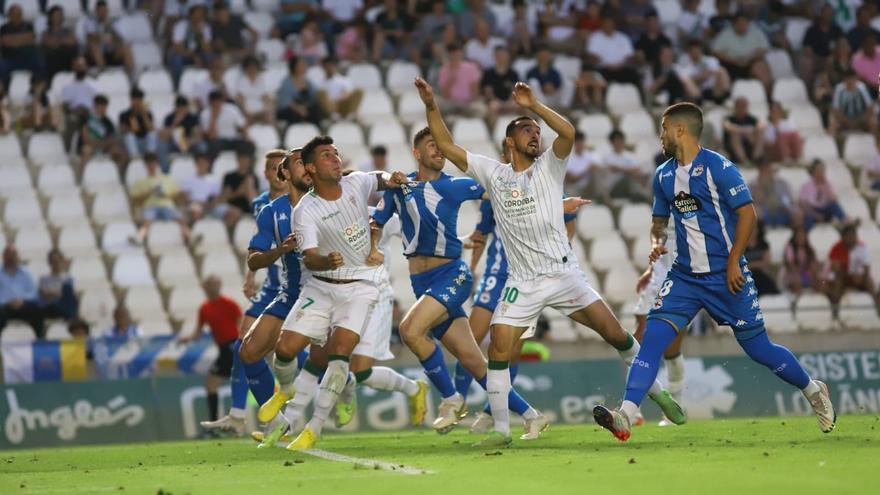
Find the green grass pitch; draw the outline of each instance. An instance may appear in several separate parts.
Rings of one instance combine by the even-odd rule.
[[[393,463],[397,470],[328,460],[279,448],[257,450],[253,441],[236,439],[12,451],[0,451],[0,494],[75,493],[257,495],[280,493],[323,494],[504,494],[621,493],[708,494],[875,494],[880,482],[877,464],[880,453],[880,415],[842,416],[834,433],[821,434],[813,418],[774,418],[697,421],[682,427],[661,428],[650,424],[636,429],[631,440],[623,445],[593,424],[553,426],[538,442],[516,441],[511,448],[497,451],[477,451],[468,446],[476,439],[463,428],[443,437],[428,430],[361,434],[328,434],[317,447],[325,451],[375,462]],[[412,466],[419,474],[403,473]]]

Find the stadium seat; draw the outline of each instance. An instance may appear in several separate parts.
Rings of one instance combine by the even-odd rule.
[[[285,131],[284,142],[284,147],[288,149],[302,146],[311,139],[317,135],[321,134],[320,130],[316,125],[309,123],[298,123],[289,126]]]
[[[139,158],[135,158],[130,161],[125,172],[125,183],[127,190],[131,191],[134,184],[141,179],[147,177],[147,172],[145,164],[143,160]]]
[[[61,105],[61,95],[64,87],[74,81],[74,74],[70,71],[60,71],[53,76],[50,85],[48,95],[47,95],[51,105]],[[94,79],[86,79],[91,83]]]
[[[117,29],[122,37],[127,41],[133,44],[149,42],[153,41],[152,27],[146,13],[142,12],[133,11],[119,19],[116,24]]]
[[[174,287],[171,291],[169,298],[168,310],[172,318],[179,320],[184,320],[195,317],[198,313],[200,306],[206,297],[202,288],[197,285],[180,285]],[[185,332],[191,330],[190,328],[184,328]]]
[[[352,122],[340,121],[332,124],[327,131],[328,135],[333,136],[335,144],[343,149],[347,146],[352,145],[363,146],[364,142],[363,133],[360,126]]]
[[[618,224],[620,227],[620,231],[626,239],[633,239],[650,231],[652,220],[652,212],[651,207],[646,204],[632,203],[624,205],[618,217]],[[592,206],[588,206],[585,213],[589,214]]]
[[[22,149],[19,139],[16,133],[8,133],[0,135],[0,159],[4,166],[12,166],[17,164],[24,165],[26,164],[23,160],[24,155]]]
[[[193,225],[192,232],[193,238],[195,242],[195,251],[198,255],[204,253],[203,247],[207,244],[214,245],[223,244],[227,244],[229,240],[226,228],[222,221],[214,218],[202,218]]]
[[[628,250],[624,241],[616,232],[606,232],[601,236],[593,239],[590,246],[589,253],[589,259],[591,264],[596,270],[605,271],[609,270],[616,266],[629,266]]]
[[[256,229],[256,223],[252,216],[244,216],[237,222],[233,232],[233,248],[238,252],[243,254],[247,252],[247,248],[252,237]]]
[[[208,252],[203,256],[200,266],[201,267],[200,274],[201,280],[211,275],[217,275],[223,277],[233,274],[241,275],[242,270],[235,254],[230,250],[221,250],[215,251],[213,250]]]
[[[536,64],[535,58],[527,58],[519,57],[514,60],[511,67],[518,75],[520,80],[523,81],[526,79],[526,75]]]
[[[874,301],[870,294],[863,292],[846,292],[840,304],[839,317],[844,327],[848,329],[869,330],[875,330],[880,329],[880,321]]]
[[[147,236],[146,243],[151,253],[160,253],[167,250],[184,246],[184,242],[179,225],[175,222],[155,222],[151,225]]]
[[[131,107],[130,97],[129,94],[118,94],[109,96],[109,103],[107,109],[107,115],[112,119],[118,121],[120,115]]]
[[[136,286],[127,289],[123,302],[129,310],[131,315],[134,320],[139,320],[159,314],[164,314],[164,309],[159,291],[154,286]]]
[[[750,109],[750,113],[757,115],[761,119],[766,118],[766,113],[762,114],[757,111],[762,108],[766,109],[768,104],[764,87],[760,81],[756,79],[741,79],[734,82],[731,89],[731,100],[741,97],[745,98],[749,101]]]
[[[257,53],[269,64],[280,62],[284,61],[286,47],[282,41],[277,39],[261,39],[257,41],[256,48]]]
[[[393,108],[391,100],[387,93],[381,89],[376,90],[370,90],[366,91],[357,111],[357,117],[359,122],[365,125],[369,125],[389,118],[393,116]]]
[[[787,77],[785,78],[779,78],[774,82],[774,86],[772,92],[772,99],[781,103],[788,109],[793,105],[808,102],[807,89],[803,81],[796,77]]]
[[[843,157],[846,162],[851,166],[858,168],[864,168],[878,153],[874,137],[867,133],[853,133],[847,135],[844,146]]]
[[[245,23],[256,31],[260,39],[269,38],[273,27],[275,23],[273,16],[266,12],[253,11],[249,11],[244,14],[243,19]]]
[[[75,20],[83,15],[82,9],[82,5],[79,0],[48,0],[45,5],[46,11],[55,6],[59,6],[63,9],[65,21]]]
[[[262,163],[262,155],[269,150],[278,148],[280,144],[280,139],[277,131],[274,126],[266,124],[255,124],[249,127],[248,132],[249,136],[254,143],[258,154],[258,162]]]
[[[89,282],[97,280],[103,281],[107,281],[107,273],[105,265],[103,261],[98,254],[99,252],[95,249],[87,255],[77,256],[65,251],[63,247],[59,246],[65,254],[72,257],[70,269],[70,274],[73,278],[77,286],[84,282]]]
[[[387,119],[374,122],[370,127],[368,133],[368,141],[370,146],[384,145],[386,146],[397,144],[405,144],[409,141],[406,140],[404,129],[396,119]]]
[[[68,257],[74,257],[96,253],[98,249],[94,233],[88,224],[75,224],[63,225],[58,237],[58,248]]]
[[[785,28],[787,39],[793,50],[798,51],[801,49],[805,33],[809,28],[812,23],[812,21],[808,19],[799,17],[790,17],[786,19]]]
[[[91,219],[98,225],[105,225],[110,222],[118,220],[131,222],[132,218],[129,206],[128,198],[123,189],[106,189],[97,193],[91,205]]]
[[[795,319],[801,330],[824,332],[831,330],[834,324],[832,316],[830,303],[827,297],[821,294],[802,294],[798,300],[795,307]]]
[[[541,313],[548,322],[549,330],[549,338],[556,342],[560,342],[573,341],[577,339],[579,329],[575,329],[572,321],[558,311],[548,308]]]
[[[805,103],[803,104],[795,105],[788,108],[789,112],[789,120],[805,139],[808,144],[811,136],[821,136],[825,134],[825,130],[818,110],[810,104]]]
[[[803,185],[810,180],[809,175],[805,169],[799,168],[788,167],[778,169],[778,177],[784,180],[789,186],[794,194],[798,194]]]
[[[620,121],[619,127],[626,137],[628,143],[635,143],[644,140],[649,140],[653,142],[652,144],[656,147],[657,135],[657,125],[652,117],[645,110],[640,110],[623,114]]]
[[[380,72],[375,65],[368,63],[352,64],[348,69],[346,75],[355,87],[364,90],[371,90],[382,89],[382,77]]]
[[[168,93],[157,93],[145,96],[148,102],[149,110],[157,123],[157,127],[161,128],[161,124],[164,123],[164,120],[168,115],[173,114],[176,96],[172,91]]]
[[[136,229],[133,223],[129,221],[113,221],[105,225],[101,238],[101,248],[106,252],[110,254],[129,253],[143,253],[142,248],[132,245],[130,241],[136,234]]]
[[[71,338],[67,324],[61,320],[56,320],[48,324],[45,338],[49,341],[63,341]]]
[[[868,203],[861,196],[854,194],[844,195],[842,193],[839,199],[841,207],[849,218],[856,218],[860,219],[862,223],[872,223],[872,218]]]
[[[612,304],[619,304],[629,300],[633,297],[636,285],[639,275],[635,269],[628,263],[613,266],[607,274],[605,278],[602,295]]]
[[[587,114],[581,117],[577,123],[577,129],[584,133],[587,137],[588,142],[596,143],[602,141],[606,141],[608,136],[615,127],[608,115],[601,113]],[[495,140],[499,141],[498,137],[497,135]]]
[[[644,111],[641,101],[641,95],[638,88],[631,84],[611,83],[608,87],[606,98],[606,106],[613,115],[620,116],[630,112],[640,111]]]
[[[82,186],[87,192],[94,193],[103,190],[113,190],[118,189],[120,185],[118,167],[108,158],[99,156],[91,159],[84,167],[82,179]]]
[[[453,138],[456,143],[470,143],[478,141],[490,141],[491,139],[485,123],[482,119],[476,118],[458,118],[452,126],[452,132]]]
[[[577,233],[584,239],[592,240],[615,230],[614,222],[611,211],[607,206],[595,204],[589,206],[589,214],[580,216],[577,225]]]
[[[237,158],[235,152],[231,151],[224,151],[219,154],[212,165],[211,173],[222,182],[224,175],[237,169]]]
[[[0,165],[0,194],[6,195],[9,194],[14,194],[23,190],[32,190],[33,188],[30,175],[26,167],[18,165],[8,166],[4,165]]]
[[[40,204],[38,199],[32,195],[23,195],[7,196],[7,200],[4,209],[3,221],[9,226],[16,227],[30,227],[35,224],[40,224],[44,223]]]
[[[209,78],[209,72],[205,69],[191,67],[187,67],[182,74],[178,84],[178,92],[191,100],[196,98],[196,93],[195,92],[199,85],[201,84]]]
[[[805,140],[802,161],[809,162],[816,158],[818,158],[824,161],[835,160],[840,160],[840,155],[835,140],[830,136],[826,134],[822,135],[815,135]]]
[[[24,256],[34,251],[45,254],[54,246],[49,232],[45,226],[41,224],[33,224],[17,229],[15,237],[15,243],[19,250],[20,255]],[[35,257],[42,258],[41,254]]]
[[[124,0],[105,0],[108,10],[109,16],[112,18],[116,18],[120,16],[126,12],[126,8],[123,4]],[[100,0],[87,0],[87,12],[91,13],[95,11],[96,4]]]
[[[326,79],[326,74],[320,64],[316,64],[309,67],[306,72],[306,77],[310,83],[317,87],[321,87]]]
[[[73,169],[69,166],[59,166],[57,167],[44,167],[40,169],[37,181],[37,186],[40,192],[50,195],[60,191],[69,191],[72,189],[78,189],[75,178],[73,174]]]
[[[93,325],[93,335],[98,335],[104,328],[94,328],[94,327],[112,321],[112,317],[116,304],[115,297],[112,290],[108,288],[102,289],[97,288],[88,291],[84,291],[80,299],[80,316],[92,325]]]
[[[386,86],[389,92],[395,96],[399,96],[414,89],[414,82],[415,78],[421,76],[421,71],[418,65],[410,62],[400,61],[393,61],[389,67],[386,76]]]
[[[162,251],[156,267],[156,277],[159,284],[162,288],[169,289],[175,286],[198,280],[199,280],[195,265],[188,251],[182,248],[170,248]]]
[[[52,165],[60,162],[67,163],[67,154],[60,134],[53,132],[37,132],[31,137],[28,147],[28,158],[36,164],[43,165]]]
[[[289,76],[289,70],[286,63],[278,63],[267,66],[263,71],[262,74],[265,83],[267,87],[272,89],[273,93],[277,91],[284,79]]]
[[[557,55],[554,60],[553,63],[554,68],[565,78],[569,80],[576,80],[580,75],[582,63],[581,58],[572,56],[562,55]]]
[[[648,256],[652,247],[652,243],[648,229],[640,234],[633,240],[631,254],[631,260],[634,266],[639,270],[643,270],[647,268],[648,264]]]
[[[154,286],[155,284],[147,257],[141,253],[125,253],[118,256],[114,262],[112,272],[112,280],[115,285],[125,288],[136,286]]]
[[[775,49],[767,52],[765,59],[771,70],[772,75],[775,80],[787,77],[794,77],[795,75],[791,58],[785,50],[781,49]]]
[[[781,265],[784,261],[784,253],[792,235],[791,229],[787,228],[779,228],[775,229],[767,229],[765,236],[770,248],[771,263],[775,265]]]
[[[22,70],[17,70],[12,72],[9,88],[9,97],[10,103],[14,106],[24,106],[28,99],[30,88],[30,80],[32,76],[30,71]]]
[[[66,224],[79,220],[87,218],[85,206],[77,191],[72,193],[60,194],[52,197],[48,205],[46,217],[51,224],[56,227],[60,227]]]
[[[187,181],[196,175],[195,165],[192,157],[188,155],[181,155],[176,157],[171,161],[169,173],[175,180],[180,187]]]
[[[403,92],[400,96],[398,103],[397,114],[401,122],[406,125],[423,124],[425,117],[425,108],[416,90]]]
[[[768,331],[772,333],[794,333],[798,331],[798,326],[793,316],[791,308],[792,305],[788,295],[781,295],[759,296],[759,302],[764,319],[764,323]]]
[[[662,25],[667,26],[676,25],[681,14],[681,6],[679,2],[675,0],[655,0],[654,6],[657,11],[658,17]]]
[[[820,224],[813,227],[808,234],[808,238],[816,253],[818,259],[822,260],[826,260],[831,247],[840,239],[839,234],[835,228],[828,224]]]
[[[155,43],[151,41],[135,43],[131,47],[135,70],[140,72],[152,69],[161,69],[163,66],[163,57],[159,46]]]
[[[104,69],[97,77],[92,84],[96,92],[111,97],[117,95],[129,95],[131,87],[127,74],[121,69]]]
[[[171,335],[174,333],[173,328],[165,315],[164,310],[160,316],[153,315],[137,322],[139,335],[143,337],[154,337]]]
[[[26,343],[36,341],[36,335],[31,327],[23,322],[16,320],[11,320],[6,326],[0,334],[0,343],[6,344],[15,343]]]

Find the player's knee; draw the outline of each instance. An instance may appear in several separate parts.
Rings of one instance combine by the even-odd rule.
[[[259,354],[253,351],[254,346],[252,338],[243,340],[239,350],[239,356],[242,363],[249,364],[255,363],[261,356],[256,355]]]
[[[413,345],[419,340],[421,333],[414,322],[412,318],[407,317],[400,323],[399,330],[402,340],[409,346]]]
[[[511,346],[506,342],[502,342],[497,339],[493,339],[490,343],[488,350],[489,359],[494,360],[504,360],[509,361],[513,354]]]

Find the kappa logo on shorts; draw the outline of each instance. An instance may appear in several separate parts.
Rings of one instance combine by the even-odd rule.
[[[740,327],[746,324],[747,323],[743,320],[737,320],[735,326]]]
[[[455,287],[449,287],[448,290],[449,293],[453,295],[456,295],[457,291]]]
[[[763,313],[762,312],[758,312],[755,318],[755,321],[763,321],[764,319]]]

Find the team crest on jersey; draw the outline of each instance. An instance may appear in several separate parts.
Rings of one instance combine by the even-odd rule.
[[[701,203],[699,199],[681,190],[674,198],[674,205],[684,219],[689,219],[694,217],[701,208]]]
[[[657,297],[654,302],[653,307],[654,310],[659,310],[663,305],[663,297]]]
[[[698,177],[702,174],[704,170],[704,166],[702,165],[695,165],[692,171],[692,177]]]
[[[298,253],[301,248],[304,242],[304,237],[302,233],[298,231],[296,231],[292,234],[294,234],[294,238],[296,243],[296,247],[295,249]]]

